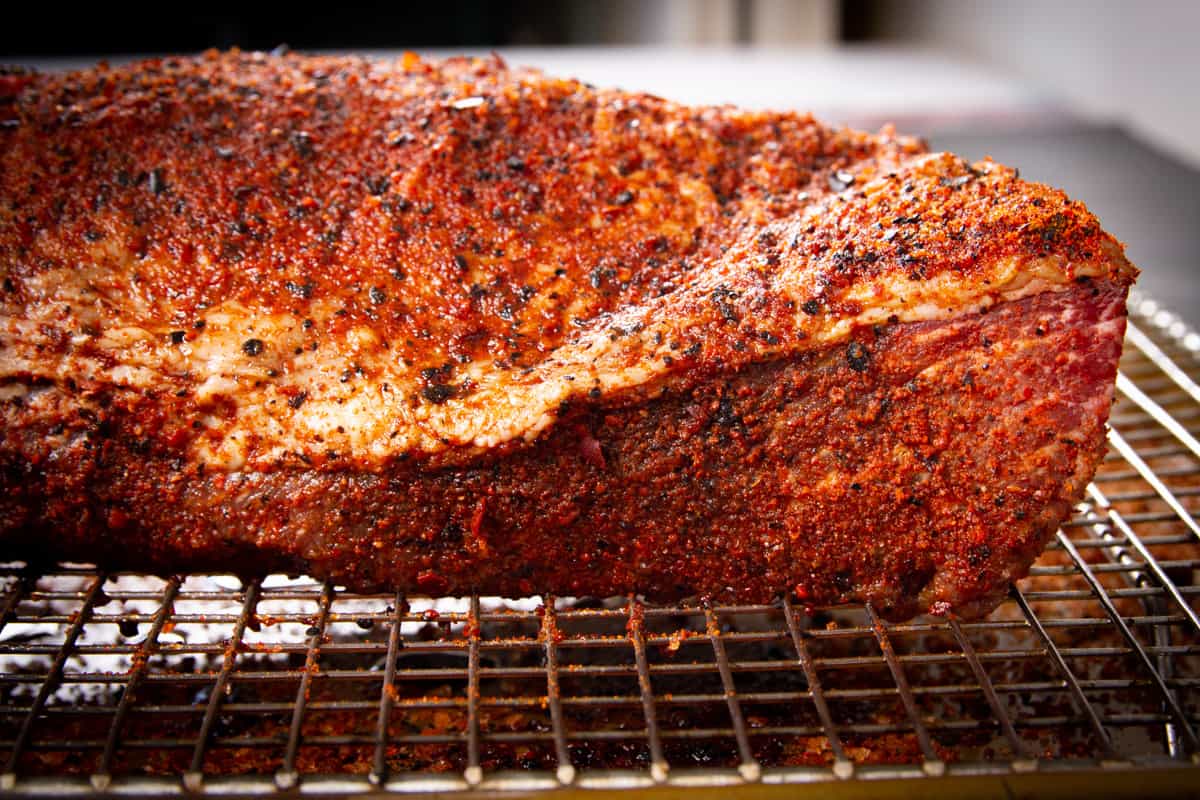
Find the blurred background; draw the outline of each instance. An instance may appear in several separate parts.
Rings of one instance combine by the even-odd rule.
[[[269,50],[283,43],[302,51],[353,51],[384,55],[407,49],[434,55],[497,51],[512,61],[610,86],[647,91],[681,101],[809,110],[832,123],[874,128],[886,122],[970,158],[992,157],[1021,168],[1023,176],[1060,186],[1089,205],[1144,270],[1142,287],[1200,328],[1200,4],[1189,0],[1009,0],[483,0],[289,5],[212,0],[197,4],[22,5],[20,22],[0,28],[0,61],[57,70],[146,54],[190,52],[210,47]]]

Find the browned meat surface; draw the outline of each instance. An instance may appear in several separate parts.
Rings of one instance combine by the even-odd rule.
[[[1133,268],[1082,205],[991,162],[972,165],[894,135],[831,130],[803,115],[690,107],[509,69],[497,61],[391,62],[228,53],[60,75],[0,75],[0,396],[2,403],[0,538],[10,558],[73,558],[126,568],[304,571],[358,588],[388,587],[429,593],[702,595],[760,601],[790,590],[809,603],[869,599],[894,618],[927,608],[984,614],[1035,557],[1091,476],[1100,455]]]

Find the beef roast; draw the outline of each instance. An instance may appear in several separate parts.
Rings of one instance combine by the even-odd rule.
[[[824,126],[806,115],[692,107],[507,67],[497,59],[377,61],[228,52],[56,75],[0,74],[0,313],[0,540],[5,558],[82,560],[120,569],[306,572],[353,588],[429,593],[691,596],[760,602],[790,591],[806,602],[870,601],[892,619],[927,610],[983,615],[1027,568],[1079,498],[1101,455],[1133,268],[1083,205],[993,162],[968,163],[886,129],[875,135]]]

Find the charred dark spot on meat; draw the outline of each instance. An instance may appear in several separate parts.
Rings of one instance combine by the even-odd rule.
[[[856,372],[866,372],[869,366],[870,360],[870,352],[860,342],[852,342],[846,350],[846,359],[850,368]]]
[[[422,388],[421,393],[422,397],[429,402],[435,405],[440,405],[457,396],[459,390],[458,386],[451,384],[439,383],[435,383]]]

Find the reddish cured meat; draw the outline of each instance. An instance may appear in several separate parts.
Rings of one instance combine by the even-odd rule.
[[[590,88],[485,60],[383,62],[229,53],[57,76],[9,76],[0,87],[0,271],[0,374],[5,429],[0,447],[0,537],[11,557],[76,559],[147,570],[304,571],[354,587],[445,593],[643,594],[658,601],[696,594],[757,602],[791,591],[810,603],[868,599],[893,618],[928,609],[985,614],[1032,561],[1077,499],[1100,458],[1133,268],[1082,205],[991,162],[972,165],[894,135],[831,130],[803,115],[682,107],[653,97]]]

